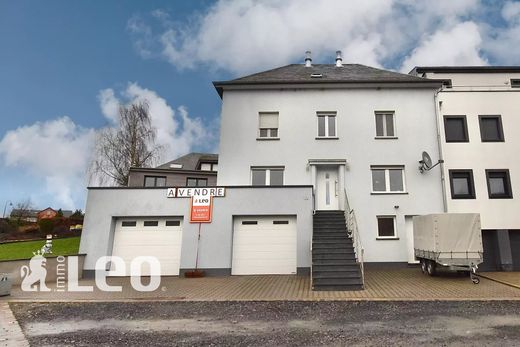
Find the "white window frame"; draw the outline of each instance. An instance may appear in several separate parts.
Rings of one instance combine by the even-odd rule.
[[[338,139],[337,113],[338,112],[317,112],[316,115],[316,139]],[[319,132],[319,118],[321,117],[325,117],[325,135],[320,137]],[[334,118],[335,128],[335,135],[330,137],[329,132],[329,117],[333,117]]]
[[[257,171],[264,170],[266,171],[265,180],[265,186],[270,186],[270,176],[271,170],[282,171],[282,186],[285,185],[285,167],[281,166],[273,166],[271,167],[251,167],[250,170],[250,184],[253,185],[253,171]]]
[[[395,111],[375,111],[375,117],[374,115],[375,125],[376,134],[375,138],[378,139],[397,139],[396,119],[395,115]],[[377,116],[382,114],[383,118],[383,134],[385,135],[377,135]],[[387,116],[391,116],[393,125],[394,135],[391,136],[387,135],[387,124],[386,120]]]
[[[376,236],[377,234],[376,239],[380,239],[378,240],[385,239],[398,239],[398,231],[397,226],[396,215],[377,215],[376,218],[376,230],[377,228]],[[393,220],[394,235],[392,236],[380,236],[379,231],[379,224],[378,222],[380,218],[392,218]]]
[[[278,111],[263,111],[258,113],[258,121],[257,140],[279,140],[280,138],[280,126],[279,122],[280,120],[280,116]],[[261,128],[260,123],[261,115],[263,114],[276,114],[278,119],[278,127],[276,128]],[[260,136],[261,129],[267,129],[267,136],[263,137]],[[276,129],[277,135],[278,136],[273,136],[271,135],[272,131],[272,129]]]
[[[406,194],[407,190],[405,172],[405,166],[371,166],[371,194]],[[402,175],[403,191],[390,191],[390,175],[389,170],[396,170],[399,169],[402,171]],[[373,170],[385,170],[385,191],[374,191],[373,176]]]
[[[200,165],[200,169],[199,171],[211,172],[215,172],[218,171],[214,168],[217,167],[218,169],[218,163],[206,162],[201,162]],[[203,165],[209,165],[209,170],[203,169]]]

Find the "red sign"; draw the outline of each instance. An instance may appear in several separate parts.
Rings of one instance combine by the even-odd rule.
[[[190,219],[190,223],[211,223],[212,215],[213,196],[207,195],[196,195],[191,198],[191,206]]]

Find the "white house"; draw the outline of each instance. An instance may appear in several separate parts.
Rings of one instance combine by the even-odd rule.
[[[433,157],[439,157],[436,130],[436,112],[433,101],[441,82],[355,64],[343,64],[338,56],[337,64],[313,65],[308,58],[307,64],[294,64],[229,81],[213,83],[224,101],[222,107],[218,185],[313,185],[315,210],[344,210],[347,198],[351,209],[355,210],[366,262],[414,262],[412,238],[412,216],[443,211],[443,204],[440,169],[421,174],[418,169],[422,151],[427,151]]]
[[[448,212],[480,212],[483,232],[484,258],[484,270],[520,270],[520,162],[519,158],[520,140],[518,133],[520,126],[520,67],[416,67],[410,74],[433,79],[443,80],[445,86],[437,96],[435,105],[438,109],[440,143],[442,148],[444,184]]]
[[[415,70],[412,74],[402,74],[357,64],[343,64],[339,51],[335,64],[313,64],[309,53],[304,64],[293,64],[227,81],[213,82],[222,102],[220,149],[218,163],[217,186],[225,188],[225,194],[214,198],[212,221],[199,229],[199,224],[190,222],[190,199],[182,195],[170,196],[166,187],[89,188],[80,252],[86,253],[85,270],[92,273],[100,256],[117,255],[123,258],[128,269],[132,256],[153,255],[161,259],[163,275],[178,275],[197,266],[209,273],[239,275],[262,274],[311,274],[314,289],[360,289],[363,285],[362,264],[387,265],[414,263],[412,216],[442,212],[481,212],[484,229],[499,231],[484,233],[488,252],[494,243],[502,264],[515,264],[513,249],[519,227],[515,215],[515,181],[519,164],[511,160],[518,145],[512,133],[515,126],[514,114],[520,111],[514,87],[503,84],[506,75],[515,84],[520,73],[507,70],[502,73],[500,88],[475,84],[475,71],[462,75]],[[423,151],[435,161],[444,159],[445,163],[425,172],[419,169]],[[469,136],[469,142],[447,143],[445,133],[452,137]],[[491,78],[492,73],[479,74]],[[509,247],[509,257],[503,249]]]

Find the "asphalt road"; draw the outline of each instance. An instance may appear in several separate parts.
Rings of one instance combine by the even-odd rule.
[[[36,346],[211,346],[243,345],[254,346],[316,346],[320,345],[379,346],[397,345],[408,346],[452,346],[480,346],[485,345],[520,346],[520,301],[452,302],[434,302],[161,302],[93,303],[12,303],[11,307],[31,345]]]

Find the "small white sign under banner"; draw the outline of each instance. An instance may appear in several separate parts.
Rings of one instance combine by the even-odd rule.
[[[185,188],[167,188],[167,197],[170,198],[176,197],[179,198],[188,198],[201,195],[203,196],[220,197],[225,197],[225,187],[187,187]]]

